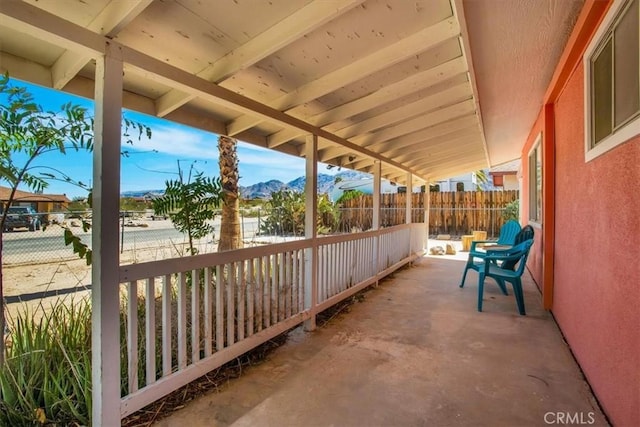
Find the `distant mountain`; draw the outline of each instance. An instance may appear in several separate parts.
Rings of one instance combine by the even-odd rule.
[[[306,177],[305,176],[301,176],[291,181],[286,184],[286,187],[292,190],[299,192],[303,192],[304,190],[305,185],[306,181]],[[324,174],[319,174],[319,181],[321,176]]]
[[[240,186],[240,194],[242,198],[247,199],[254,199],[258,198],[262,199],[269,198],[273,192],[279,191],[286,187],[286,184],[278,180],[270,180],[266,182],[260,182],[246,187]]]
[[[270,180],[265,182],[261,182],[248,186],[241,186],[240,191],[241,197],[245,199],[269,199],[272,193],[286,188],[303,193],[306,181],[306,176],[301,176],[287,183],[277,180]],[[346,170],[340,172],[335,175],[324,174],[322,173],[318,174],[318,194],[331,193],[335,186],[336,179],[343,181],[356,180],[370,177],[370,175],[359,172]],[[164,189],[155,189],[153,190],[127,191],[121,193],[121,197],[139,198],[149,194],[160,195],[164,194]]]
[[[263,198],[269,198],[272,192],[278,191],[284,188],[303,193],[306,181],[306,176],[301,176],[287,183],[283,183],[277,180],[273,180],[259,183],[240,188],[241,196],[246,199]],[[342,171],[335,175],[330,175],[322,173],[318,174],[318,193],[322,194],[331,192],[335,186],[336,179],[339,178],[343,181],[358,179],[369,177],[369,175],[354,171]]]
[[[335,183],[336,176],[325,174],[320,173],[318,176],[318,191],[320,194],[329,192],[334,187]],[[293,180],[286,184],[288,188],[299,192],[303,192],[306,182],[306,178],[304,175]],[[342,177],[343,181],[346,178]],[[342,175],[342,172],[338,173]]]
[[[129,191],[125,191],[121,193],[121,197],[126,198],[141,198],[147,195],[160,195],[164,194],[164,189],[157,189],[153,190],[149,190]]]

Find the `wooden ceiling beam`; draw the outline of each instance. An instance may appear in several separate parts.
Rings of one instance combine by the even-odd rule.
[[[388,158],[392,158],[397,161],[403,162],[417,158],[422,158],[436,155],[444,151],[449,151],[448,148],[452,146],[459,147],[463,144],[468,145],[468,148],[474,148],[474,142],[477,144],[479,138],[477,128],[471,132],[463,129],[461,132],[449,133],[450,137],[445,139],[441,138],[430,139],[431,143],[424,141],[420,150],[416,149],[412,150],[405,150],[401,153],[396,153],[393,157],[387,156]],[[357,168],[361,159],[354,155],[342,156],[336,158],[347,158],[347,162],[343,162],[342,166],[353,168]],[[335,159],[328,159],[323,162],[332,163],[336,161]],[[424,155],[425,151],[429,153]],[[350,158],[353,160],[348,160]]]
[[[413,34],[401,40],[364,57],[356,60],[345,66],[326,74],[266,104],[279,111],[286,111],[303,103],[312,101],[320,97],[347,85],[429,49],[453,37],[458,37],[460,30],[456,19],[449,18]],[[227,127],[227,134],[232,136],[261,122],[261,118],[251,115],[246,115],[230,122]]]
[[[402,162],[409,162],[432,157],[432,159],[441,155],[445,155],[452,151],[464,149],[474,149],[479,143],[479,135],[477,134],[463,136],[449,140],[444,140],[438,143],[438,145],[426,146],[424,148],[420,149],[409,150],[403,154],[393,158],[396,160]]]
[[[84,53],[93,57],[104,54],[105,50],[105,37],[74,24],[28,3],[20,1],[0,1],[0,15],[2,19],[2,26],[7,28],[57,45],[63,48]]]
[[[392,159],[386,158],[363,148],[347,140],[320,128],[316,128],[308,123],[247,97],[220,86],[214,83],[206,81],[196,76],[157,59],[125,46],[119,45],[125,65],[125,70],[131,70],[144,77],[162,84],[176,87],[185,92],[192,93],[201,98],[213,103],[221,105],[240,112],[260,117],[262,121],[275,122],[282,126],[288,126],[295,127],[309,134],[314,134],[319,137],[347,147],[349,151],[367,156],[393,165],[404,170],[403,166]]]
[[[449,150],[431,154],[427,153],[421,154],[406,163],[417,170],[421,170],[425,167],[429,167],[435,165],[458,159],[462,161],[466,158],[476,156],[480,147],[475,143],[468,143],[462,144]]]
[[[51,76],[50,69],[38,63],[15,56],[5,52],[0,52],[0,73],[4,74],[8,73],[11,77],[30,82],[46,87],[51,87]]]
[[[444,82],[467,71],[466,62],[463,57],[459,57],[424,71],[412,75],[395,83],[386,86],[366,96],[354,100],[304,119],[313,125],[321,127],[340,121],[369,110],[383,103],[391,102],[411,94],[418,90],[423,90]],[[269,147],[276,147],[302,135],[294,129],[285,129],[269,136]]]
[[[379,143],[403,136],[447,121],[456,118],[469,115],[475,112],[474,102],[470,99],[412,119],[397,125],[389,127],[378,132],[364,134],[350,140],[354,144],[364,148]],[[331,147],[319,150],[319,157],[320,161],[326,161],[330,159],[343,154],[348,151],[341,147]]]
[[[426,169],[421,171],[421,176],[427,177],[429,182],[433,183],[439,179],[444,179],[482,169],[487,167],[486,159],[479,159],[477,160],[472,160],[464,162],[459,162],[449,166],[438,167],[437,174],[433,173]]]
[[[406,121],[408,119],[454,104],[473,98],[470,87],[468,83],[463,83],[408,104],[403,105],[395,109],[376,115],[375,116],[334,132],[338,136],[349,139],[350,138],[391,125]]]
[[[363,148],[370,146],[375,143],[396,138],[449,120],[470,114],[475,112],[475,104],[473,100],[469,99],[412,119],[374,133],[364,134],[350,140]]]
[[[414,146],[424,144],[428,144],[441,139],[455,138],[461,134],[466,134],[479,132],[476,114],[471,114],[442,123],[433,126],[404,136],[370,145],[368,147],[372,150],[378,152],[385,152],[394,155],[398,155]]]
[[[436,146],[442,142],[463,136],[478,135],[479,132],[475,115],[470,115],[447,122],[416,132],[390,140],[371,145],[368,149],[383,154],[391,159],[397,156],[414,149],[424,148],[426,146]],[[345,148],[334,146],[326,151],[327,156],[334,154],[338,156],[342,155],[345,150]],[[327,157],[325,162],[331,162],[331,158]]]
[[[431,163],[425,163],[420,165],[420,176],[422,176],[430,178],[428,171],[429,171],[437,167],[438,175],[447,178],[462,173],[487,167],[486,159],[483,156],[484,152],[477,152],[473,154],[465,156],[458,156],[452,159],[446,160],[441,160]]]
[[[111,0],[89,24],[86,28],[92,31],[105,36],[112,37],[115,35],[151,4],[153,0],[141,0],[121,1]],[[76,51],[66,50],[56,61],[51,68],[52,82],[52,87],[58,90],[64,88],[69,81],[74,78],[91,59],[91,56],[86,55]]]
[[[322,0],[316,0],[301,8],[278,23],[227,54],[195,75],[215,83],[219,83],[229,78],[239,71],[250,67],[261,60],[292,43],[343,13],[362,3],[365,0],[333,0],[329,2]],[[195,95],[173,89],[156,100],[156,116],[163,117],[196,97]]]
[[[400,151],[404,151],[406,147],[416,144],[420,144],[441,137],[447,137],[447,135],[464,131],[468,132],[477,131],[477,119],[474,113],[470,114],[422,129],[412,133],[388,140],[377,142],[368,146],[371,151],[380,152],[394,152],[394,155],[398,155]],[[320,141],[319,146],[319,152],[326,154],[325,161],[330,161],[332,155],[336,157],[346,153],[345,149],[334,144],[330,144],[325,141]]]

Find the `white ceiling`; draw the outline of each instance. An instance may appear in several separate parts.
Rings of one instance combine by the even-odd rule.
[[[305,136],[312,132],[319,135],[319,159],[324,162],[368,172],[372,171],[374,160],[382,161],[383,177],[403,183],[408,171],[421,179],[434,180],[516,159],[541,106],[543,94],[583,2],[568,0],[385,0],[155,0],[0,0],[0,70],[14,77],[92,98],[95,56],[109,38],[130,50],[124,76],[125,107],[291,154],[302,155]]]
[[[519,0],[464,0],[464,9],[467,22],[484,128],[487,141],[489,158],[492,166],[506,162],[520,156],[520,150],[542,107],[543,97],[567,40],[583,5],[583,1],[569,0],[541,1]]]

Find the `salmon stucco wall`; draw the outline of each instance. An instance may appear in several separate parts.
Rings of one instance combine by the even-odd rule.
[[[580,64],[574,71],[555,105],[556,178],[554,283],[553,312],[560,327],[599,401],[614,425],[627,426],[640,424],[640,190],[640,135],[589,162],[585,162],[583,68]]]
[[[522,191],[520,215],[520,221],[523,226],[529,223],[529,172],[528,155],[539,135],[544,130],[544,116],[542,110],[532,128],[522,152]],[[531,224],[534,228],[534,243],[531,249],[527,262],[527,267],[539,289],[542,290],[543,279],[542,260],[542,225],[538,224]]]

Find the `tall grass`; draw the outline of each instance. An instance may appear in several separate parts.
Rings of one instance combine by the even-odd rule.
[[[87,297],[75,300],[57,299],[47,310],[41,305],[31,310],[27,305],[7,321],[11,326],[9,334],[6,338],[6,364],[0,367],[0,426],[64,425],[68,426],[91,425],[91,300]],[[125,396],[128,392],[127,349],[127,300],[122,299],[120,310],[121,394]],[[144,386],[145,364],[144,349],[145,329],[145,298],[139,295],[138,302],[139,387]],[[177,346],[174,338],[172,344],[172,365],[177,368]],[[157,378],[161,375],[161,352],[156,352]],[[161,336],[159,329],[156,334],[156,348],[161,349]],[[156,310],[161,310],[161,298],[155,297]],[[177,334],[177,319],[172,320],[173,335]],[[176,302],[176,289],[172,286],[172,302]],[[171,312],[175,316],[175,306]]]
[[[0,369],[0,425],[13,426],[56,425],[89,425],[91,409],[91,311],[89,302],[85,299],[66,303],[61,301],[51,306],[49,310],[30,311],[26,309],[10,321],[13,326],[7,339],[6,362]]]

